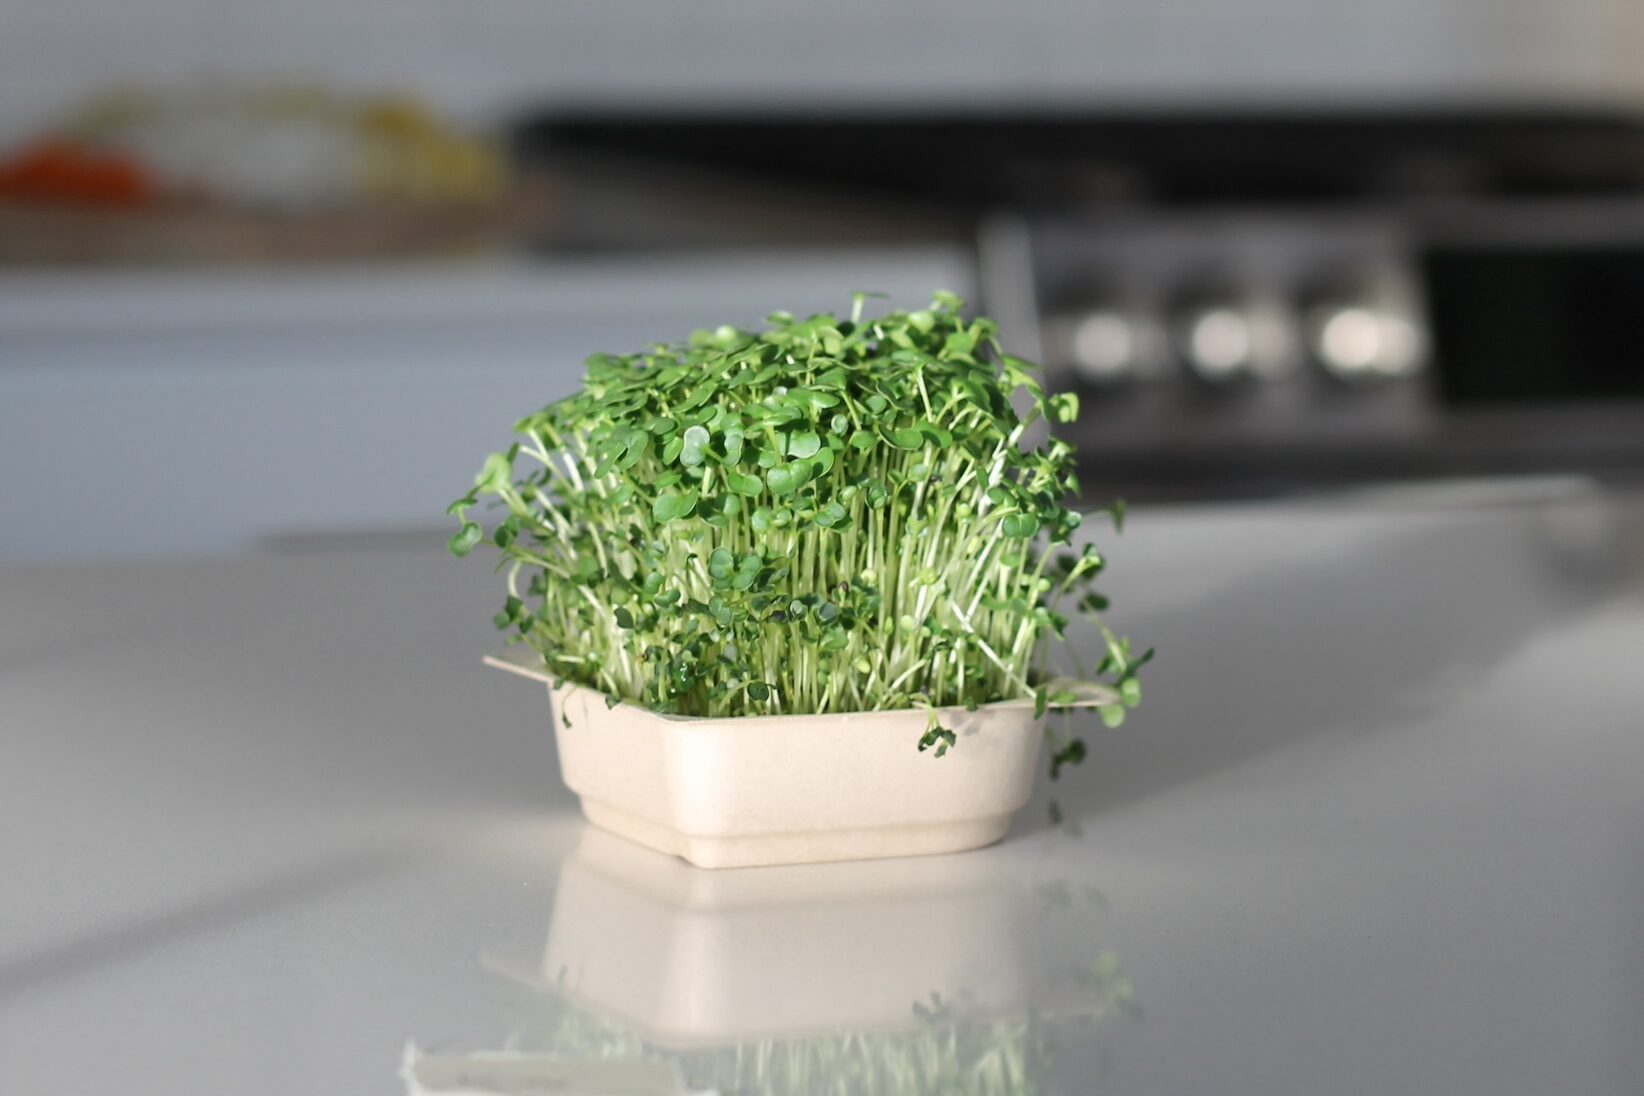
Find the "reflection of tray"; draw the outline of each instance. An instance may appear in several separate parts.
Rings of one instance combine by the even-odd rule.
[[[546,180],[536,180],[493,202],[354,207],[304,213],[199,205],[182,205],[140,210],[105,210],[0,204],[0,265],[252,263],[427,257],[496,249],[539,235],[553,220],[556,189]]]
[[[706,872],[590,827],[559,873],[547,948],[540,961],[489,954],[487,964],[527,988],[529,995],[500,1052],[427,1056],[409,1047],[402,1073],[413,1096],[511,1096],[563,1090],[668,1096],[713,1092],[799,1096],[819,1091],[1021,1094],[1053,1091],[1059,1037],[1132,1010],[1129,984],[1112,955],[1095,948],[1104,901],[1055,876],[1040,878],[1047,857],[979,854]]]
[[[541,980],[578,1003],[619,1020],[657,1045],[675,1047],[714,1046],[843,1030],[893,1029],[918,1023],[910,1005],[936,994],[988,1014],[1021,1009],[1029,994],[1022,970],[1020,897],[991,858],[950,857],[757,870],[710,875],[591,828],[561,871]]]

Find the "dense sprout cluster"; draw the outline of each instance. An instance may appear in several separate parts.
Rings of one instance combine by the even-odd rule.
[[[863,319],[860,297],[850,317],[772,315],[770,329],[756,334],[725,327],[631,356],[594,355],[581,391],[518,422],[519,442],[488,459],[472,490],[450,508],[462,525],[450,548],[462,556],[488,535],[468,511],[487,498],[506,511],[488,534],[501,555],[510,593],[496,623],[539,653],[552,674],[662,712],[707,716],[934,708],[1034,697],[1041,710],[1073,699],[1048,681],[1043,641],[1066,633],[1065,604],[1095,615],[1106,603],[1089,585],[1105,564],[1093,546],[1069,547],[1082,515],[1067,504],[1077,493],[1071,446],[1056,438],[1026,449],[1023,434],[1041,416],[1066,423],[1078,415],[1075,395],[1045,396],[1028,363],[1002,352],[992,320],[964,317],[960,300],[944,293],[927,309]],[[1088,673],[1106,684],[1104,717],[1113,724],[1140,696],[1129,644],[1104,628],[1106,654]],[[921,745],[945,750],[954,739],[934,721]],[[1064,746],[1061,760],[1077,760],[1077,742]]]

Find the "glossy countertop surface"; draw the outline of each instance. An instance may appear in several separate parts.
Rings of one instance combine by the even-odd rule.
[[[1118,731],[1090,725],[1084,767],[1040,787],[1002,844],[970,854],[870,863],[705,872],[587,829],[559,781],[543,690],[483,668],[496,583],[485,564],[445,559],[437,540],[323,545],[215,561],[0,570],[0,1091],[11,1093],[690,1093],[1637,1093],[1644,1075],[1644,525],[1637,504],[1559,486],[1318,504],[1134,512],[1123,538],[1097,533],[1112,559],[1113,621],[1159,653],[1143,707]]]

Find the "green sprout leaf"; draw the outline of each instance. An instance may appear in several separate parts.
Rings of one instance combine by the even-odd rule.
[[[1005,517],[1001,523],[1001,530],[1006,536],[1018,538],[1026,538],[1031,537],[1039,531],[1039,521],[1035,516],[1028,514],[1012,514]]]
[[[657,496],[652,506],[652,518],[659,523],[667,523],[690,515],[694,510],[698,501],[698,494],[695,490],[683,493],[665,491]]]
[[[726,482],[730,489],[739,495],[750,497],[758,496],[764,489],[764,484],[758,477],[738,472],[732,471],[726,473]]]
[[[1071,423],[1077,419],[1079,410],[1079,399],[1077,393],[1071,392],[1064,392],[1051,397],[1047,400],[1048,416],[1053,422],[1062,423]]]
[[[791,435],[789,439],[788,453],[791,458],[802,459],[814,456],[821,447],[821,439],[816,433],[807,430],[797,432]]]
[[[826,528],[837,528],[843,526],[848,522],[849,514],[845,507],[836,500],[828,503],[816,512],[814,520],[819,527]]]
[[[703,463],[710,436],[707,430],[698,424],[686,429],[683,435],[679,459],[686,467],[696,467]]]
[[[510,458],[500,453],[494,453],[487,457],[481,471],[475,476],[475,486],[478,491],[493,494],[509,485],[512,473]]]
[[[1074,739],[1061,746],[1053,752],[1051,762],[1051,780],[1058,780],[1063,767],[1083,761],[1087,754],[1087,748],[1083,741]]]
[[[448,541],[448,549],[451,554],[460,558],[466,556],[480,541],[483,537],[483,530],[479,524],[472,522],[465,522],[458,531]]]
[[[1139,678],[1127,677],[1120,684],[1120,694],[1125,707],[1132,708],[1139,706],[1141,702],[1141,690]]]
[[[796,461],[789,464],[776,467],[769,470],[766,475],[766,482],[773,494],[778,495],[791,494],[802,486],[808,475],[808,470],[803,462]]]

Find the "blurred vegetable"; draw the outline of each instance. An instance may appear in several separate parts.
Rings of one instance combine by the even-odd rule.
[[[338,95],[313,86],[243,88],[207,85],[162,95],[126,90],[101,94],[79,109],[50,137],[28,145],[0,163],[0,199],[130,208],[163,200],[302,210],[390,204],[485,204],[505,196],[511,183],[504,153],[495,142],[448,124],[418,100],[403,95],[366,97]]]
[[[0,161],[0,200],[134,209],[153,202],[159,196],[153,179],[141,163],[127,154],[88,147],[54,136],[26,145]]]

